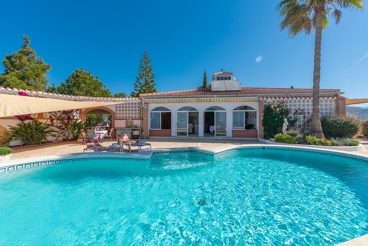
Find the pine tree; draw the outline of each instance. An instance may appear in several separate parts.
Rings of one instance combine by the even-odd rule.
[[[5,59],[3,60],[3,64],[5,68],[4,74],[0,75],[0,85],[4,87],[16,88],[21,89],[28,90],[45,91],[48,85],[46,77],[47,73],[51,68],[51,65],[45,64],[42,58],[37,58],[36,53],[29,45],[30,44],[30,40],[26,34],[23,38],[24,43],[20,50],[10,55],[6,55]]]
[[[149,59],[147,51],[144,51],[144,54],[140,62],[140,65],[134,86],[134,90],[131,94],[132,97],[139,97],[140,94],[147,93],[152,93],[156,92],[154,78],[154,74],[152,70],[152,66],[150,64],[151,59]]]
[[[204,69],[204,73],[203,82],[202,88],[209,88],[207,81],[206,69],[205,71]]]
[[[113,97],[118,98],[125,98],[126,96],[127,95],[123,92],[119,92],[121,93],[117,93],[113,95]]]
[[[89,71],[87,72],[82,68],[81,68],[74,71],[65,82],[61,83],[57,90],[59,93],[63,94],[79,96],[103,97],[112,97],[110,90],[106,88],[106,87],[102,82],[98,80],[98,77],[93,76]]]

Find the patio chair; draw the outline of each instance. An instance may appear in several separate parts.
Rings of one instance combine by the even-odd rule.
[[[104,139],[106,137],[110,137],[111,141],[113,137],[113,135],[114,131],[113,133],[114,128],[111,128],[109,132],[104,135]]]

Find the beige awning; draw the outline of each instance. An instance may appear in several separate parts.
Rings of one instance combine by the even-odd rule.
[[[346,105],[360,104],[367,103],[368,103],[368,98],[354,99],[348,99],[347,97],[346,101]]]
[[[1,117],[30,114],[37,113],[58,111],[63,110],[80,109],[117,104],[117,102],[98,102],[76,101],[72,101],[56,99],[45,98],[31,97],[15,95],[0,94],[0,117]]]

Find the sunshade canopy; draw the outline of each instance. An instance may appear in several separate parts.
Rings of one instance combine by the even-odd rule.
[[[55,99],[34,97],[31,97],[15,95],[0,94],[0,117],[5,117],[10,116],[30,114],[37,113],[58,111],[63,110],[80,109],[117,104],[117,102],[98,102],[76,101],[71,101]]]
[[[362,98],[360,99],[346,99],[346,105],[360,104],[364,103],[368,103],[368,98]]]

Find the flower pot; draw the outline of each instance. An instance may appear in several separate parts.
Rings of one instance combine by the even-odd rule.
[[[11,154],[0,156],[0,163],[4,162],[9,161],[11,156],[12,156],[12,152]]]

